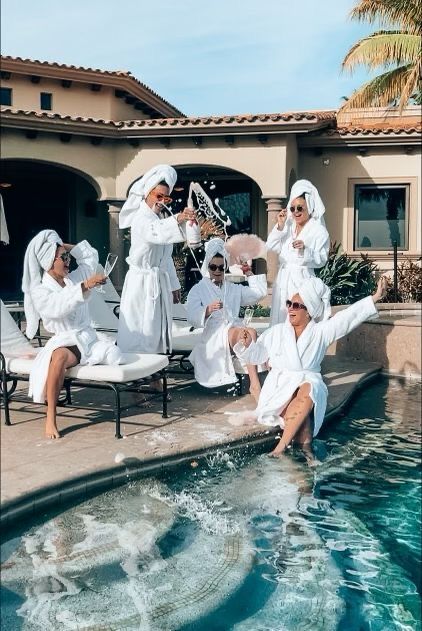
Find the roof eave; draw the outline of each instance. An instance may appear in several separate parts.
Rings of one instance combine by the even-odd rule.
[[[295,123],[271,123],[211,125],[193,126],[182,125],[173,127],[166,125],[149,126],[149,125],[139,127],[123,125],[120,131],[120,135],[123,134],[129,138],[152,138],[156,137],[163,138],[178,138],[199,136],[204,137],[221,137],[233,135],[238,136],[244,136],[260,134],[267,135],[292,134],[303,134],[327,127],[328,121],[312,122],[307,121],[302,123],[296,121]]]
[[[395,146],[400,145],[421,145],[421,133],[415,131],[411,133],[404,132],[389,134],[352,134],[354,135],[339,134],[328,136],[312,136],[302,137],[298,139],[298,145],[300,149],[313,148],[335,147],[339,148],[356,147],[356,146],[363,147]]]
[[[127,125],[123,122],[96,120],[74,120],[53,113],[15,112],[6,109],[1,111],[1,122],[3,128],[27,129],[48,132],[64,132],[79,135],[98,136],[125,139],[181,138],[243,136],[260,135],[271,136],[283,134],[306,134],[326,127],[330,124],[330,120],[314,121],[310,120],[300,121],[267,122],[202,125],[179,125],[172,127],[158,119],[153,126],[148,125],[136,127],[136,121],[131,125]]]
[[[107,73],[97,72],[93,69],[72,68],[46,64],[41,62],[9,59],[1,58],[1,67],[2,71],[8,71],[12,73],[19,74],[37,75],[46,78],[58,80],[64,79],[79,82],[97,84],[124,90],[141,100],[149,107],[166,117],[183,116],[182,112],[144,86],[136,79],[129,75],[114,73]]]

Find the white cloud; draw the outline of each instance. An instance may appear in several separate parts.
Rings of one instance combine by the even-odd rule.
[[[177,3],[172,0],[123,0],[119,2],[99,0],[37,0],[2,0],[2,49],[5,54],[107,69],[128,69],[137,77],[188,114],[203,114],[276,111],[294,109],[336,107],[341,96],[350,92],[362,79],[362,74],[353,79],[339,74],[341,60],[352,43],[371,29],[350,23],[348,16],[353,0],[325,0],[321,3],[314,0],[215,0],[211,1],[185,0]]]

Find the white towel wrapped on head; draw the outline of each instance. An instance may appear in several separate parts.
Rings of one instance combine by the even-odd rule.
[[[325,211],[325,207],[317,189],[310,181],[303,179],[296,181],[292,187],[287,207],[289,209],[294,199],[304,196],[310,216],[325,226],[325,222],[323,218]],[[289,214],[288,221],[294,221],[289,212]]]
[[[330,302],[331,292],[328,286],[324,284],[320,278],[315,277],[311,277],[303,281],[296,293],[299,294],[304,303],[307,308],[308,313],[313,320],[317,322],[328,319],[331,314],[331,309]]]
[[[229,256],[226,250],[225,243],[221,238],[217,237],[211,239],[205,243],[205,255],[203,263],[201,267],[201,273],[203,277],[209,277],[208,266],[210,262],[216,255],[220,255],[224,259],[226,266],[228,266],[229,260]]]
[[[174,168],[168,165],[161,164],[154,167],[147,172],[137,181],[130,187],[128,198],[122,208],[119,215],[119,228],[122,229],[130,227],[132,223],[135,214],[139,208],[142,202],[147,196],[151,190],[157,186],[161,181],[165,181],[168,186],[171,194],[177,179],[177,174]]]
[[[64,244],[56,231],[47,229],[40,232],[32,239],[28,245],[25,253],[22,283],[22,290],[24,293],[24,308],[27,325],[25,334],[31,340],[37,332],[40,316],[36,309],[31,297],[31,289],[42,282],[43,272],[50,270],[53,265],[58,245]]]

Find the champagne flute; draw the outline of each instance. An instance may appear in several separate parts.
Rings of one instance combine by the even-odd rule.
[[[249,307],[245,309],[243,321],[243,325],[244,327],[248,327],[253,317],[254,313],[254,309],[253,307]]]
[[[104,275],[108,278],[116,263],[118,259],[118,255],[112,253],[108,253],[105,264],[104,269]],[[95,288],[100,293],[106,293],[102,286],[100,286]]]

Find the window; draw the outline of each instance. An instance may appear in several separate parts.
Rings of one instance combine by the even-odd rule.
[[[52,108],[52,94],[50,93],[41,92],[40,95],[40,105],[41,109],[46,110],[51,110]]]
[[[10,88],[1,87],[1,105],[7,106],[11,106],[12,104],[12,89]]]
[[[360,184],[355,186],[354,204],[355,214],[354,250],[390,250],[393,246],[395,240],[398,248],[404,250],[408,250],[408,221],[409,199],[409,184],[379,185],[366,185]]]

